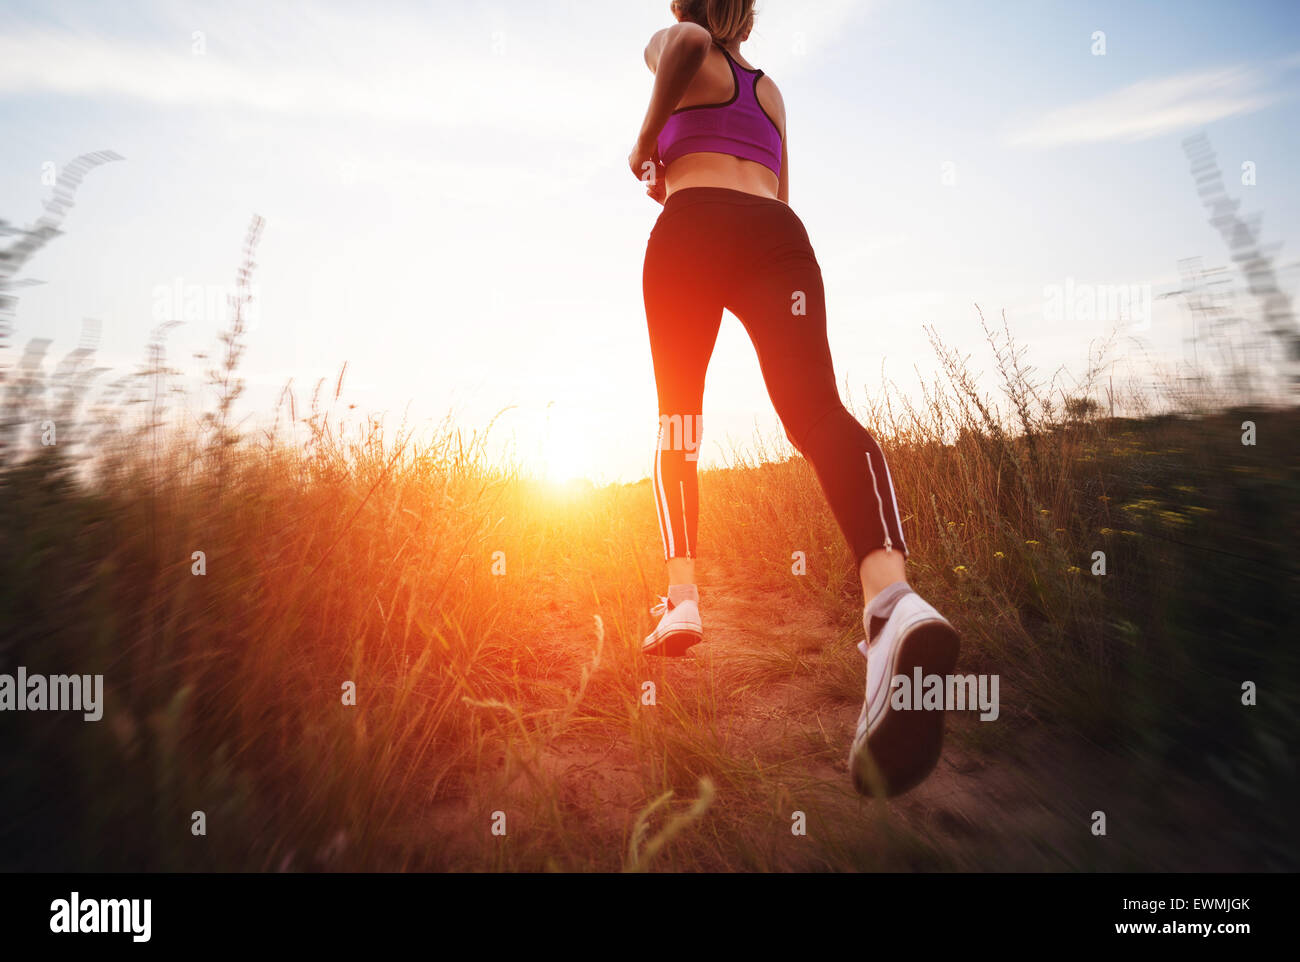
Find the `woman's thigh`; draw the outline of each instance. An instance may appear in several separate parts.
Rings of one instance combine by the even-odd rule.
[[[648,331],[661,410],[668,414],[699,414],[706,372],[719,330],[723,310],[722,275],[703,236],[705,231],[691,231],[693,211],[684,211],[650,235],[643,268],[643,290]]]
[[[741,320],[754,345],[769,395],[789,434],[798,436],[815,419],[840,403],[827,335],[824,286],[820,268],[804,227],[791,209],[759,208],[748,235],[752,239],[741,268],[727,291],[726,306]]]

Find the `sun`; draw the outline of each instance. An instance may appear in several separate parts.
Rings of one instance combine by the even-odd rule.
[[[554,484],[561,485],[585,478],[591,465],[591,451],[578,432],[572,428],[553,424],[541,452],[543,478]]]

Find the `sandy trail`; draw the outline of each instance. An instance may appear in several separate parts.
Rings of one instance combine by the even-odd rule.
[[[1091,812],[1102,807],[1117,826],[1160,824],[1176,813],[1152,809],[1130,782],[1125,759],[1007,716],[1018,695],[1003,682],[1000,695],[1004,711],[997,733],[982,729],[977,711],[948,713],[944,753],[929,779],[903,796],[888,800],[863,798],[853,790],[846,758],[863,698],[866,664],[855,647],[860,635],[840,629],[796,589],[765,590],[741,572],[713,569],[700,581],[705,640],[682,658],[640,660],[641,669],[659,688],[659,707],[641,709],[661,737],[662,753],[693,753],[694,770],[723,772],[712,816],[728,816],[761,840],[770,866],[792,870],[1129,870],[1145,866],[1170,848],[1141,836],[1098,841],[1089,834]],[[492,797],[524,797],[547,784],[555,800],[549,817],[606,840],[611,861],[625,850],[635,816],[659,793],[644,748],[625,719],[596,714],[543,743],[526,776],[519,773],[491,788]],[[592,678],[593,686],[642,685],[608,660]],[[792,844],[789,828],[794,811],[806,812],[809,836]],[[1231,862],[1230,849],[1203,850],[1207,866]],[[589,632],[573,631],[556,640],[556,645],[590,644]],[[956,671],[971,671],[966,642]],[[725,871],[740,867],[728,860],[704,867]],[[725,786],[725,772],[741,773]],[[688,736],[705,742],[682,745]],[[1185,814],[1199,821],[1205,812]]]
[[[711,713],[713,746],[726,764],[761,769],[771,790],[767,798],[746,798],[742,803],[765,816],[755,830],[768,831],[789,824],[793,811],[805,811],[810,831],[834,834],[837,846],[871,851],[905,830],[921,833],[935,848],[961,843],[989,831],[993,812],[1000,824],[1021,817],[1005,775],[949,737],[939,765],[927,781],[903,797],[885,802],[859,797],[848,776],[847,755],[862,701],[866,664],[854,646],[858,637],[847,637],[793,587],[777,593],[751,584],[741,572],[714,571],[700,589],[706,640],[682,658],[649,660],[646,668],[663,696],[699,709],[696,718]],[[624,837],[636,813],[648,802],[643,771],[627,734],[610,725],[606,733],[570,733],[549,742],[535,763],[540,776],[557,780],[561,809],[603,835]],[[780,860],[791,869],[821,869],[827,862],[813,847],[808,855],[796,849]],[[980,722],[950,715],[948,731]],[[655,724],[673,725],[672,717],[663,713]],[[526,791],[527,779],[515,779],[516,788]],[[734,801],[720,794],[718,806]]]

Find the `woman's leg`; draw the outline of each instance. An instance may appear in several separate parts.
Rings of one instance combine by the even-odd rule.
[[[839,397],[827,340],[822,277],[804,227],[792,210],[782,204],[754,204],[744,236],[755,238],[725,302],[742,319],[753,341],[770,395],[792,442],[812,464],[836,518],[858,561],[866,604],[863,614],[864,640],[858,647],[868,661],[864,698],[848,762],[855,788],[868,795],[891,795],[907,791],[927,776],[941,755],[945,714],[922,705],[906,709],[892,705],[893,678],[947,676],[954,668],[960,641],[954,627],[906,584],[904,560],[907,553],[888,464],[874,438],[845,409]]]
[[[659,428],[652,473],[653,491],[670,584],[694,584],[693,560],[697,555],[698,501],[697,462],[702,434],[702,403],[706,372],[721,322],[722,304],[715,272],[708,269],[708,251],[692,241],[691,225],[697,220],[684,210],[650,236],[643,271],[643,288],[648,329],[658,397]]]
[[[877,441],[845,408],[839,395],[827,338],[824,292],[820,269],[802,223],[790,208],[782,204],[762,204],[753,206],[749,235],[757,238],[743,268],[728,289],[726,304],[742,321],[754,345],[768,392],[790,440],[811,464],[858,565],[867,603],[886,586],[905,579],[906,547],[889,466]]]
[[[663,616],[642,644],[642,653],[678,657],[702,639],[703,629],[693,563],[698,549],[698,505],[697,464],[702,434],[702,405],[705,376],[721,321],[722,305],[717,280],[721,275],[712,264],[711,240],[716,235],[704,209],[682,210],[682,199],[673,195],[648,241],[643,277],[646,314],[658,396],[659,426],[652,473],[654,498],[667,565],[669,588],[662,604],[651,609]]]

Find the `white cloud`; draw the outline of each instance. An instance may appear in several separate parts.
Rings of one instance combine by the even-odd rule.
[[[778,82],[816,64],[827,51],[843,43],[847,34],[855,44],[861,42],[862,32],[852,29],[854,22],[869,20],[877,4],[854,0],[819,0],[815,3],[801,2],[764,2],[760,0],[750,41],[744,48],[745,57]]]
[[[286,115],[360,115],[398,122],[481,126],[592,143],[633,134],[652,81],[639,56],[650,31],[669,22],[668,6],[625,9],[621,25],[605,0],[469,10],[453,4],[419,13],[391,12],[377,18],[372,11],[354,7],[299,9],[236,5],[216,11],[163,4],[141,16],[133,36],[124,39],[107,30],[11,20],[0,34],[0,95],[50,93],[98,99],[119,98],[166,106],[236,108]],[[806,11],[788,3],[765,4],[750,48],[760,65],[791,73],[813,60],[812,54],[836,43],[848,22],[865,12],[861,2],[830,0]],[[202,30],[206,51],[196,55],[191,49],[193,31]]]
[[[1267,71],[1245,66],[1232,67],[1143,81],[1093,99],[1052,111],[1035,121],[1010,133],[1010,145],[1037,148],[1112,141],[1132,142],[1259,110],[1278,100],[1280,94],[1263,89]]]
[[[115,97],[169,106],[234,107],[286,114],[359,114],[399,121],[506,126],[529,132],[555,120],[537,107],[549,97],[574,96],[573,79],[561,68],[539,66],[521,57],[494,56],[483,38],[481,52],[464,46],[446,56],[423,49],[397,29],[388,50],[353,54],[346,68],[331,64],[328,49],[318,58],[266,58],[222,51],[214,37],[207,53],[198,56],[179,43],[167,46],[34,29],[0,36],[0,92],[8,94],[47,92],[96,98]],[[592,99],[606,99],[597,88]]]

